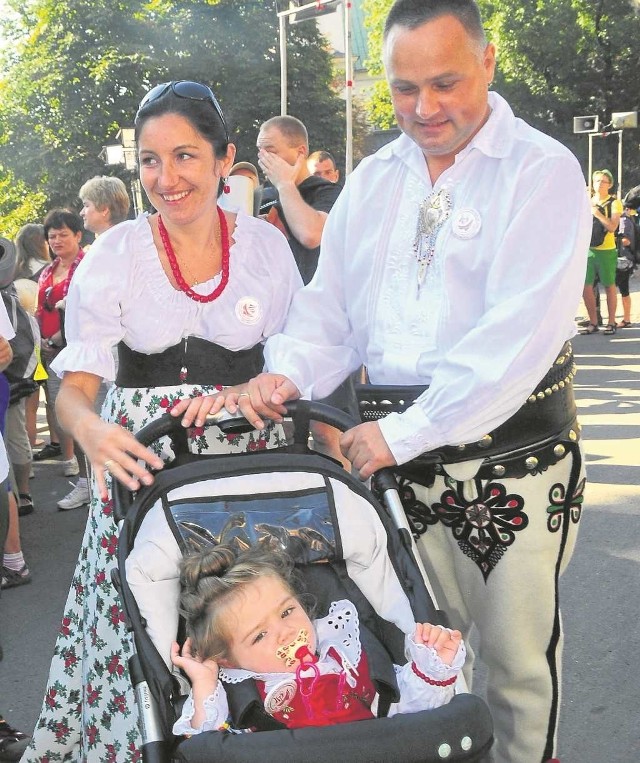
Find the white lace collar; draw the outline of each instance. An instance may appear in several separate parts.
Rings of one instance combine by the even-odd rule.
[[[348,599],[332,603],[327,616],[313,622],[316,631],[319,660],[316,666],[321,674],[340,671],[344,667],[349,681],[356,672],[361,658],[361,648],[358,613],[354,605]],[[235,684],[251,678],[263,681],[267,689],[296,676],[290,672],[274,673],[259,673],[241,669],[221,667],[219,673],[220,679],[227,683]],[[327,654],[332,648],[339,655],[342,666]]]

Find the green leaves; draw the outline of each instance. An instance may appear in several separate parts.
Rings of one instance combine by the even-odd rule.
[[[0,82],[0,183],[21,190],[0,196],[0,233],[13,236],[21,224],[40,218],[49,207],[77,205],[77,191],[85,180],[95,174],[120,174],[127,183],[132,177],[122,168],[107,168],[98,156],[104,144],[114,143],[118,126],[131,126],[140,99],[151,85],[170,79],[196,79],[212,85],[229,120],[239,159],[256,162],[255,142],[260,123],[280,112],[280,71],[277,18],[274,0],[30,0],[9,0],[17,17],[4,21],[6,40]],[[332,74],[330,54],[312,21],[288,28],[289,113],[302,118],[309,130],[312,148],[323,148],[344,155],[344,105],[331,88]]]

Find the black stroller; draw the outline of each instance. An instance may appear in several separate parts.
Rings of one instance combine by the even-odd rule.
[[[207,543],[233,543],[242,548],[266,542],[286,551],[293,559],[307,589],[315,595],[318,612],[326,613],[331,602],[348,597],[358,608],[364,649],[383,652],[371,672],[379,697],[379,717],[395,699],[392,663],[405,663],[403,632],[411,629],[416,621],[444,622],[444,614],[435,610],[401,506],[393,473],[384,470],[376,476],[374,489],[383,495],[382,505],[368,488],[332,460],[308,449],[310,419],[346,429],[354,425],[348,416],[323,404],[299,402],[288,405],[294,433],[293,442],[285,447],[246,454],[195,456],[188,453],[186,433],[178,421],[168,415],[144,428],[137,437],[146,445],[167,434],[177,457],[157,475],[154,484],[133,496],[118,484],[114,490],[116,516],[122,521],[116,582],[136,647],[130,665],[143,738],[142,759],[148,763],[177,760],[191,762],[315,761],[386,762],[487,761],[492,742],[492,722],[484,701],[461,690],[450,703],[437,709],[331,726],[286,730],[265,712],[253,680],[229,686],[229,704],[234,726],[258,729],[259,733],[237,734],[207,732],[178,740],[171,732],[189,686],[170,666],[169,645],[180,635],[178,565],[182,554]]]

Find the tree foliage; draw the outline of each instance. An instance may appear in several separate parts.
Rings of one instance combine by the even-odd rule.
[[[13,235],[16,225],[39,218],[51,206],[76,204],[78,189],[89,176],[111,172],[99,157],[102,146],[114,142],[119,126],[131,126],[138,102],[151,85],[167,80],[192,79],[208,83],[217,95],[227,118],[240,159],[255,161],[255,141],[260,123],[280,112],[280,70],[276,8],[274,0],[30,0],[10,0],[15,16],[5,30],[4,74],[0,80],[0,188],[12,190],[0,196],[3,233]],[[311,143],[344,154],[344,104],[331,89],[331,59],[314,23],[310,22],[287,28],[289,93],[288,112],[302,118],[309,130]],[[120,176],[129,179],[123,168]]]
[[[637,84],[640,73],[640,15],[638,2],[630,0],[478,0],[489,38],[497,46],[498,66],[493,87],[507,98],[516,115],[570,147],[579,158],[586,174],[588,143],[586,136],[573,134],[573,116],[599,115],[603,126],[614,112],[640,111],[640,89]],[[367,67],[373,74],[382,72],[381,55],[382,27],[393,0],[363,0],[369,37],[370,60]],[[623,135],[623,182],[625,189],[640,182],[640,152],[638,148],[639,132],[627,129]],[[385,129],[395,124],[388,88],[380,84],[370,101],[368,114],[374,124]],[[594,167],[608,166],[616,175],[617,161],[617,135],[593,139]]]

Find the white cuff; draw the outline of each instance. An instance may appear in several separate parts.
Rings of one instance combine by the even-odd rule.
[[[212,731],[221,730],[229,715],[227,696],[221,681],[218,681],[215,692],[204,700],[205,718],[203,722],[198,728],[194,728],[191,724],[195,711],[192,691],[185,702],[181,716],[174,725],[172,731],[175,736],[189,736],[201,733],[205,731]]]

